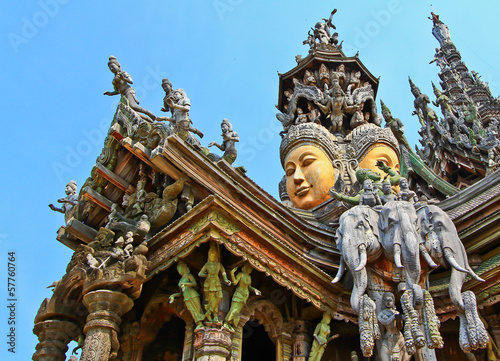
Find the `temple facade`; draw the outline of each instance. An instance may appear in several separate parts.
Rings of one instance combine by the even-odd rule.
[[[498,126],[500,105],[477,74],[469,71],[451,40],[447,26],[433,13],[433,33],[439,42],[434,61],[440,67],[441,91],[434,84],[435,106],[441,108],[441,116],[430,106],[431,100],[410,80],[416,114],[421,122],[421,148],[413,151],[405,136],[403,122],[392,115],[389,104],[377,99],[379,80],[363,64],[358,56],[346,57],[333,22],[334,10],[329,17],[316,23],[303,43],[309,47],[307,56],[298,56],[296,67],[279,76],[277,120],[283,125],[279,154],[283,170],[278,201],[247,176],[243,167],[234,167],[240,136],[228,119],[221,119],[222,140],[202,143],[203,134],[189,118],[191,103],[184,89],[174,87],[168,79],[161,81],[165,94],[161,117],[139,106],[131,78],[113,55],[109,59],[113,90],[103,94],[121,97],[101,152],[85,183],[79,188],[70,180],[60,208],[50,204],[51,209],[65,214],[65,225],[58,230],[57,240],[74,251],[62,280],[56,281],[52,298],[43,300],[35,319],[34,333],[40,338],[32,360],[65,361],[69,342],[77,340],[79,361],[140,360],[226,361],[415,360],[499,360],[500,244],[500,187]]]

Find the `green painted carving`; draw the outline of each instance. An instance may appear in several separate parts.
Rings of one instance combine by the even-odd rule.
[[[231,283],[228,279],[224,268],[220,260],[220,255],[218,246],[213,240],[210,244],[210,248],[207,261],[198,274],[200,278],[205,278],[203,285],[203,289],[206,305],[206,310],[205,317],[208,321],[217,323],[219,322],[218,315],[218,306],[223,297],[222,288],[219,276],[221,273],[226,284],[231,285]]]
[[[182,296],[185,304],[193,319],[197,326],[197,329],[204,327],[202,322],[205,318],[201,305],[200,296],[198,292],[196,291],[197,285],[196,279],[194,277],[190,272],[189,268],[185,262],[179,261],[177,267],[177,271],[182,276],[178,284],[181,291],[180,293],[175,293],[170,296],[170,303],[172,303],[176,297]]]
[[[197,233],[208,223],[212,222],[216,223],[225,233],[231,234],[239,232],[241,230],[237,226],[232,223],[219,213],[215,211],[213,211],[203,216],[198,222],[188,229],[193,233]]]
[[[249,263],[245,263],[240,273],[235,277],[236,268],[232,269],[230,273],[232,283],[237,286],[234,292],[230,310],[227,315],[225,321],[225,325],[228,329],[233,330],[239,325],[241,310],[248,300],[249,292],[252,291],[257,295],[261,295],[261,292],[257,289],[251,286],[251,278],[250,274],[253,269]]]

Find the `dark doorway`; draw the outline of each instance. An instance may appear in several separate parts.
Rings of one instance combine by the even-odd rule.
[[[185,322],[181,319],[173,316],[170,321],[165,322],[159,331],[156,340],[144,351],[142,359],[150,361],[181,361],[184,341],[185,329]]]
[[[269,337],[265,330],[264,326],[255,321],[248,321],[243,328],[241,358],[242,361],[276,361],[276,347]]]

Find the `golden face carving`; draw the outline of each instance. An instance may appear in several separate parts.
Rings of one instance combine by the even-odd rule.
[[[302,209],[310,209],[322,203],[330,198],[329,190],[335,183],[334,168],[331,161],[321,149],[313,145],[302,145],[292,150],[286,157],[284,162],[285,166],[287,192],[291,201],[295,207]]]
[[[398,156],[395,150],[390,147],[384,143],[376,143],[371,146],[365,157],[359,162],[359,168],[364,168],[369,169],[380,174],[381,170],[375,165],[379,160],[383,162],[392,169],[399,173],[400,168]]]

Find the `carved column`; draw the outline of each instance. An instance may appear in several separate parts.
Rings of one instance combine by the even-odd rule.
[[[293,361],[307,361],[310,349],[311,342],[311,338],[308,332],[307,322],[302,320],[297,320],[295,323],[295,329],[293,335]]]
[[[36,347],[36,351],[33,356],[33,360],[38,361],[65,361],[65,354],[68,349],[68,343],[72,340],[76,338],[79,333],[78,327],[74,322],[55,320],[45,320],[47,321],[38,322],[32,332],[38,336],[39,342]]]
[[[230,359],[232,340],[232,333],[226,329],[207,328],[194,331],[195,337],[194,343],[195,355],[195,361],[226,361]]]
[[[115,356],[118,350],[119,346],[117,335],[119,331],[119,325],[121,321],[121,316],[132,308],[134,302],[128,296],[122,293],[108,290],[97,290],[86,294],[82,299],[89,312],[84,330],[86,336],[82,354],[80,361],[107,361],[111,355]]]
[[[237,361],[241,360],[241,351],[243,335],[243,328],[250,318],[250,315],[241,313],[243,314],[240,314],[240,321],[239,325],[235,330],[232,339],[231,360],[233,361]]]
[[[188,361],[193,359],[193,338],[194,334],[193,332],[194,326],[194,322],[192,321],[188,321],[186,322],[185,331],[185,336],[184,343],[182,360],[184,361]]]
[[[276,344],[276,360],[279,361],[288,361],[295,360],[292,356],[292,351],[293,339],[290,334],[283,333],[277,337]]]

